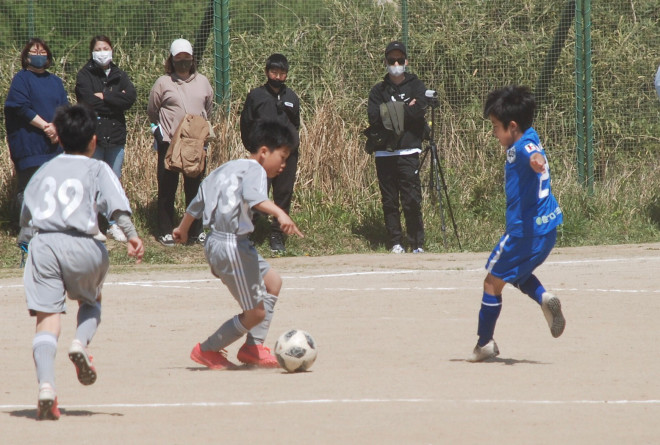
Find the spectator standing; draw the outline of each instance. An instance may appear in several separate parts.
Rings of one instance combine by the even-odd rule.
[[[137,97],[136,90],[128,75],[113,62],[113,48],[111,40],[106,35],[97,35],[90,40],[90,58],[77,75],[75,91],[77,101],[91,106],[96,112],[98,117],[96,130],[97,144],[93,157],[104,161],[111,167],[117,178],[121,179],[122,167],[124,158],[126,138],[126,121],[124,113],[133,105]],[[109,223],[108,234],[118,241],[127,242],[126,237],[117,224],[112,219]]]
[[[157,175],[158,187],[158,206],[159,242],[165,246],[175,246],[172,236],[172,230],[176,227],[174,210],[175,198],[179,180],[179,173],[165,169],[165,157],[174,133],[186,114],[199,115],[209,120],[213,107],[213,89],[205,76],[197,72],[197,66],[191,43],[185,39],[176,39],[171,43],[170,54],[165,63],[166,74],[158,78],[150,92],[148,106],[148,115],[151,122],[157,125],[154,135],[157,143],[158,159]],[[192,202],[204,175],[203,171],[196,177],[184,176],[184,190],[186,207]],[[200,221],[196,220],[190,227],[189,237],[203,242],[205,238]]]
[[[383,80],[371,89],[368,101],[368,115],[370,128],[383,135],[384,144],[375,150],[375,160],[386,228],[390,238],[390,248],[392,253],[405,253],[402,237],[402,229],[400,219],[400,206],[405,218],[409,246],[413,253],[423,253],[424,239],[425,235],[421,209],[421,184],[419,176],[420,162],[419,156],[426,127],[425,112],[427,107],[426,88],[424,84],[416,75],[405,72],[408,61],[406,48],[402,42],[394,41],[387,45],[385,52],[385,61],[388,71]]]
[[[53,54],[45,41],[39,38],[31,38],[24,46],[20,55],[22,69],[13,77],[4,106],[7,139],[11,158],[15,168],[18,182],[17,191],[17,209],[21,208],[25,189],[30,179],[40,166],[63,152],[58,143],[57,134],[52,122],[56,109],[60,106],[68,104],[68,98],[61,79],[47,70],[53,63]],[[26,249],[32,233],[30,229],[21,229],[18,239],[19,245]]]
[[[287,59],[283,54],[276,53],[267,58],[265,68],[266,84],[251,90],[247,96],[240,118],[240,126],[241,136],[244,146],[250,151],[250,135],[255,122],[260,119],[274,120],[289,127],[294,135],[294,145],[288,158],[284,170],[277,177],[269,179],[268,186],[272,188],[273,202],[288,214],[290,210],[297,170],[298,158],[300,118],[300,106],[299,99],[295,92],[285,85],[289,70],[289,64]],[[271,226],[270,243],[271,252],[279,254],[285,253],[285,238],[277,218],[273,218]]]

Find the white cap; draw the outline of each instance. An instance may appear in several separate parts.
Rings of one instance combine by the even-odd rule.
[[[188,40],[180,38],[182,39],[177,39],[173,41],[170,48],[170,52],[173,57],[180,53],[183,52],[193,55],[193,51],[191,43]]]

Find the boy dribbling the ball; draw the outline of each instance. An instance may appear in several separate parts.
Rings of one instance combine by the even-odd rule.
[[[253,209],[271,215],[277,219],[283,232],[303,236],[288,214],[267,198],[267,178],[273,178],[283,171],[295,138],[286,126],[274,121],[258,121],[252,129],[247,149],[250,153],[247,159],[232,160],[216,169],[204,179],[199,188],[197,195],[188,207],[179,226],[173,230],[173,238],[180,243],[186,243],[189,229],[195,219],[202,218],[204,226],[211,229],[205,243],[205,254],[213,274],[222,280],[241,307],[242,313],[226,321],[206,340],[196,345],[190,354],[191,360],[213,369],[226,369],[236,367],[226,357],[225,348],[247,334],[246,343],[238,350],[237,359],[245,364],[270,368],[278,367],[277,360],[263,344],[267,335],[275,306],[282,284],[281,278],[258,253],[247,236],[253,231],[252,216]]]
[[[66,311],[66,296],[78,302],[77,329],[68,354],[76,369],[78,380],[84,385],[92,385],[96,380],[97,374],[87,347],[98,327],[101,317],[101,290],[109,265],[108,254],[104,244],[93,238],[99,232],[97,217],[98,212],[111,216],[128,237],[127,252],[139,263],[144,255],[144,247],[130,219],[131,211],[128,200],[116,176],[106,163],[91,158],[96,148],[96,114],[89,108],[78,105],[58,109],[53,120],[64,153],[43,165],[35,174],[26,187],[20,221],[22,227],[31,227],[37,230],[37,235],[30,240],[24,275],[24,284],[29,315],[36,316],[36,333],[33,340],[33,354],[39,386],[37,420],[56,420],[60,417],[55,390],[55,371],[54,364],[61,327],[60,314]]]
[[[563,332],[565,324],[559,299],[545,290],[533,272],[547,258],[555,244],[557,235],[556,227],[564,221],[562,211],[551,191],[549,166],[538,136],[532,125],[535,109],[535,100],[529,88],[520,86],[509,86],[493,91],[488,95],[484,109],[484,117],[491,120],[494,135],[506,150],[505,177],[506,207],[506,230],[487,261],[486,267],[488,274],[484,281],[482,303],[479,314],[478,333],[478,342],[468,360],[472,362],[480,362],[499,355],[499,350],[493,338],[494,329],[502,307],[502,291],[506,283],[512,284],[540,305],[553,337],[559,337]]]

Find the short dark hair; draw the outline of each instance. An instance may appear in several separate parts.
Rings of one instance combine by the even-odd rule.
[[[249,143],[247,149],[250,153],[256,153],[261,146],[266,146],[271,152],[278,148],[285,147],[289,148],[290,150],[294,149],[295,139],[293,133],[290,128],[286,125],[274,120],[257,120],[250,130]]]
[[[47,54],[47,62],[43,69],[49,68],[53,62],[53,55],[49,47],[43,39],[35,37],[32,38],[30,38],[23,48],[21,52],[21,65],[24,70],[29,66],[28,58],[30,49],[35,45],[40,44]]]
[[[101,41],[106,42],[112,49],[113,47],[112,43],[110,39],[110,38],[104,35],[97,35],[92,38],[90,42],[89,49],[90,47],[90,55],[94,50],[94,48],[97,42]]]
[[[56,129],[60,143],[66,153],[84,153],[86,150],[95,133],[97,124],[97,116],[94,110],[88,106],[81,103],[76,105],[66,105],[58,108],[53,119],[53,123]]]
[[[536,108],[535,98],[529,88],[525,86],[510,85],[491,91],[488,96],[484,108],[484,119],[492,115],[498,120],[507,128],[511,121],[515,121],[523,132],[532,126],[533,121]]]
[[[289,64],[287,58],[283,55],[279,53],[274,53],[266,59],[266,63],[265,70],[267,71],[271,69],[280,69],[287,72],[289,71]]]

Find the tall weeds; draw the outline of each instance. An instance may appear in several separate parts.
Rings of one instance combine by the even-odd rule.
[[[383,77],[382,51],[389,40],[400,35],[400,12],[388,4],[374,8],[374,2],[362,0],[327,0],[320,22],[296,14],[295,26],[281,27],[258,18],[260,31],[245,26],[232,33],[231,60],[232,102],[218,106],[213,122],[217,139],[209,145],[207,170],[244,155],[237,122],[246,93],[263,82],[263,62],[270,52],[285,52],[292,63],[288,83],[300,95],[302,107],[301,146],[293,214],[308,235],[304,240],[291,239],[289,252],[314,254],[382,250],[386,242],[373,159],[363,152],[360,132],[366,125],[366,99],[370,87]],[[462,246],[466,250],[490,250],[504,226],[503,154],[481,114],[484,96],[490,89],[509,83],[534,85],[558,21],[564,1],[483,2],[422,0],[410,3],[410,67],[438,96],[440,105],[435,116],[435,134],[449,198],[436,201],[428,185],[428,160],[423,171],[425,220],[429,251],[458,250],[448,209],[451,204]],[[622,3],[594,6],[594,81],[597,182],[593,196],[577,184],[575,169],[575,130],[572,33],[559,61],[546,103],[540,107],[535,124],[548,154],[553,177],[553,188],[567,217],[559,238],[559,245],[655,241],[660,240],[660,105],[650,82],[660,60],[660,34],[656,27],[660,12],[651,0],[636,2],[636,16]],[[139,91],[139,101],[128,114],[129,133],[122,181],[135,210],[139,229],[145,234],[155,229],[156,158],[146,116],[146,103],[149,90],[161,72],[166,49],[118,43],[114,59],[129,72]],[[16,228],[10,223],[14,190],[12,167],[4,140],[0,142],[0,243],[10,244]],[[18,49],[0,50],[0,99],[4,100],[11,78],[18,68]],[[72,92],[76,72],[58,65],[53,70],[65,80],[68,92]],[[201,60],[201,72],[213,79],[213,61],[209,50]]]

